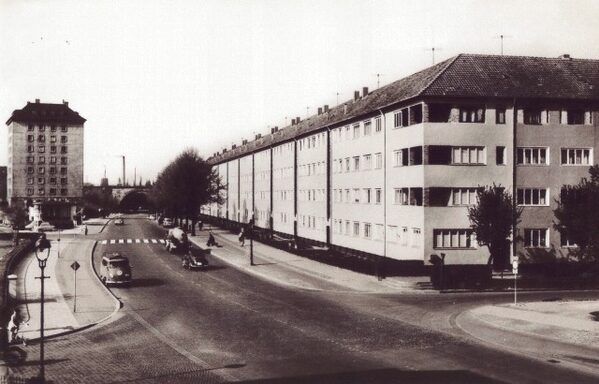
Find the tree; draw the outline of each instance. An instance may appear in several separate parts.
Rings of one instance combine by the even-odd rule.
[[[468,210],[468,217],[479,244],[488,247],[490,253],[488,263],[502,269],[506,267],[509,251],[509,239],[512,234],[513,230],[519,221],[521,213],[521,209],[517,209],[514,205],[512,195],[501,186],[493,184],[492,186],[488,186],[483,189],[479,190],[477,204]]]
[[[15,245],[18,245],[18,241],[19,229],[23,228],[27,221],[28,217],[25,205],[21,201],[15,200],[11,206],[7,206],[2,209],[6,217],[10,222],[13,229],[14,236],[13,241]]]
[[[91,189],[92,188],[84,190],[82,199],[83,201],[83,207],[85,211],[92,211],[100,214],[104,216],[114,211],[118,208],[118,202],[112,195],[109,190],[105,191],[102,191],[95,188]]]
[[[557,222],[554,222],[554,228],[559,231],[562,238],[567,238],[569,242],[577,245],[577,247],[572,249],[570,254],[582,262],[592,262],[599,263],[599,211],[598,207],[599,195],[599,165],[594,165],[589,169],[590,179],[584,178],[576,185],[566,185],[562,187],[560,197],[556,200],[557,208],[553,211]]]
[[[197,218],[203,205],[215,202],[222,203],[222,197],[220,192],[223,188],[215,169],[205,162],[195,149],[186,149],[160,172],[152,188],[151,196],[154,203],[168,215],[192,221],[192,235],[195,235],[195,226]]]

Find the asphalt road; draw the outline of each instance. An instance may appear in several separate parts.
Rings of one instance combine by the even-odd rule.
[[[505,295],[380,295],[327,291],[320,292],[292,289],[269,283],[228,266],[214,258],[209,258],[210,266],[206,271],[188,271],[181,268],[180,258],[166,252],[162,245],[142,240],[163,239],[166,231],[148,220],[127,218],[124,226],[109,225],[99,238],[108,240],[131,239],[131,243],[98,245],[94,254],[97,264],[103,252],[118,251],[129,257],[133,266],[133,285],[128,288],[111,288],[125,305],[111,323],[57,340],[49,348],[49,372],[54,372],[57,382],[123,382],[172,383],[199,382],[334,383],[597,383],[598,377],[563,364],[526,357],[479,343],[455,327],[454,316],[476,303],[507,300]]]

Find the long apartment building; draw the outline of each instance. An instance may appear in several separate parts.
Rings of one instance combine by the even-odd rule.
[[[567,55],[557,58],[522,57],[461,54],[369,93],[366,87],[351,100],[332,108],[325,106],[306,120],[293,119],[291,126],[271,129],[271,133],[215,154],[208,160],[217,170],[225,187],[223,204],[203,207],[204,214],[229,222],[242,224],[254,217],[257,227],[276,235],[341,251],[391,259],[428,262],[431,255],[444,253],[447,264],[486,264],[489,255],[488,248],[477,245],[466,212],[476,201],[477,189],[496,183],[510,191],[523,211],[512,253],[536,261],[551,260],[567,255],[573,244],[553,229],[553,211],[562,186],[577,183],[588,174],[599,139],[599,60],[572,59]]]

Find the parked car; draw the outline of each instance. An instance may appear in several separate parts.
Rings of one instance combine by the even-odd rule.
[[[124,220],[121,218],[117,218],[116,220],[115,218],[114,224],[120,226],[120,225],[124,225]]]
[[[151,214],[148,216],[148,219],[153,221],[154,220],[156,219],[155,215]]]
[[[187,253],[182,259],[182,268],[191,270],[195,269],[202,269],[208,267],[208,262],[203,254],[195,254]]]
[[[36,230],[38,232],[42,232],[55,231],[56,229],[57,228],[53,225],[47,222],[41,221],[35,227],[34,225],[34,230]]]
[[[101,265],[101,272],[100,274],[102,282],[107,285],[130,285],[132,278],[131,267],[128,258],[117,252],[105,253],[102,258]]]
[[[173,219],[169,218],[164,218],[162,222],[162,226],[166,228],[170,228],[174,226],[174,222]]]

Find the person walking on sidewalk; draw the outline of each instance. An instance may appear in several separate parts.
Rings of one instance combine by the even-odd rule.
[[[242,227],[239,234],[239,242],[241,247],[244,247],[245,243],[245,235],[244,230]]]
[[[86,237],[88,233],[88,229],[87,225],[84,225],[84,234]]]
[[[212,231],[209,232],[209,237],[206,245],[209,247],[214,246],[218,246],[213,235]]]

